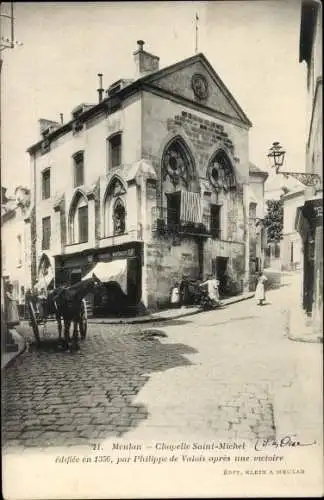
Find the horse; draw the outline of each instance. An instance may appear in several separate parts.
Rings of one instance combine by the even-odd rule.
[[[70,327],[73,322],[73,335],[71,349],[78,346],[78,326],[81,317],[82,303],[83,298],[93,289],[103,284],[94,273],[91,278],[86,279],[68,287],[59,287],[54,290],[48,295],[47,304],[49,311],[55,314],[56,320],[58,325],[59,339],[61,339],[62,331],[62,318],[64,325],[64,337],[65,347],[68,348],[70,344]]]

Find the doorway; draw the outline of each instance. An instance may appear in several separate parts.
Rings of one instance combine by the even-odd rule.
[[[215,275],[219,281],[220,282],[219,287],[219,291],[221,296],[226,294],[226,276],[228,264],[228,257],[216,257],[216,259],[213,259],[212,264],[212,269],[213,275]]]

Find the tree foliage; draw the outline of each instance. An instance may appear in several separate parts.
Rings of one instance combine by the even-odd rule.
[[[266,202],[267,206],[267,212],[264,219],[264,224],[267,231],[267,242],[277,242],[282,239],[283,223],[283,204],[282,200],[269,200]]]

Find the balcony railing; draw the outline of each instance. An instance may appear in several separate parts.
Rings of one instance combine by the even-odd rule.
[[[203,214],[201,222],[193,222],[184,220],[180,220],[179,213],[178,211],[170,209],[157,207],[153,207],[152,212],[152,231],[162,234],[169,234],[196,235],[208,237],[212,237],[216,239],[221,239],[221,230],[212,226],[210,215]]]

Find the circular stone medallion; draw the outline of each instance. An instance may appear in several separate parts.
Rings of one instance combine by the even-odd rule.
[[[191,85],[192,83],[192,88],[196,97],[201,100],[207,98],[208,96],[208,84],[207,79],[202,75],[197,73],[193,75]]]

